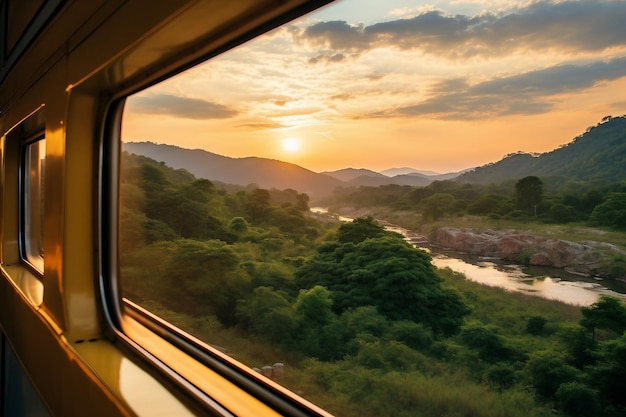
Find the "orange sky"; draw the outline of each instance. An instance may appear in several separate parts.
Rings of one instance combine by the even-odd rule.
[[[452,1],[430,2],[391,0],[345,0],[289,24],[128,99],[122,129],[123,140],[169,143],[188,148],[202,148],[218,154],[236,157],[259,156],[291,162],[318,172],[349,167],[377,170],[406,166],[421,170],[451,172],[495,162],[507,154],[518,151],[545,152],[565,144],[607,115],[626,114],[626,2],[596,1]]]

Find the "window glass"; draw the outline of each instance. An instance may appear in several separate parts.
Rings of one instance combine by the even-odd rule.
[[[23,238],[24,254],[27,262],[31,264],[35,269],[41,273],[43,272],[43,261],[44,257],[43,242],[43,232],[45,168],[45,157],[46,143],[43,137],[25,145],[23,161],[24,166],[23,191],[23,221],[24,227]]]
[[[559,225],[544,238],[554,243],[567,222],[588,222],[596,204],[623,197],[623,152],[625,118],[623,92],[626,87],[626,38],[613,35],[623,32],[626,3],[609,1],[491,1],[443,2],[346,0],[306,16],[128,98],[122,119],[119,224],[119,279],[122,296],[336,414],[349,416],[446,415],[550,415],[561,381],[550,381],[543,369],[557,364],[572,384],[593,379],[582,378],[591,355],[568,359],[571,345],[584,346],[577,300],[556,312],[535,301],[485,289],[468,282],[418,246],[437,236],[466,243],[465,252],[481,247],[483,240],[456,230],[483,226],[487,240],[506,228],[527,230],[528,224]],[[506,280],[525,293],[538,294],[519,265],[509,266]],[[596,406],[601,385],[563,387],[584,391]],[[489,270],[492,253],[484,249],[474,269]],[[585,135],[606,139],[608,147],[600,154]],[[597,287],[593,280],[557,288],[566,295],[574,287]],[[538,278],[538,285],[565,282],[561,269],[557,280]],[[542,153],[550,154],[541,174],[536,170]],[[515,262],[529,262],[530,252],[519,252]],[[373,218],[402,226],[391,231]],[[516,188],[519,173],[532,178]],[[569,152],[587,152],[573,163]],[[539,253],[534,258],[548,263],[549,254]]]

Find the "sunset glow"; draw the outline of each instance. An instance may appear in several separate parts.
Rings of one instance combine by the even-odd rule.
[[[283,148],[286,152],[291,154],[296,153],[300,150],[301,145],[299,139],[291,137],[292,138],[287,138],[282,141],[282,144]]]
[[[318,172],[350,167],[377,170],[406,166],[439,172],[452,172],[497,161],[507,154],[519,151],[542,153],[568,143],[607,115],[626,114],[626,2],[589,0],[569,1],[463,0],[459,1],[343,0],[297,20],[128,99],[123,126],[123,140],[168,143],[187,148],[202,148],[211,152],[234,157],[256,156],[284,160]],[[281,146],[267,146],[281,140]],[[306,141],[306,153],[300,146]]]

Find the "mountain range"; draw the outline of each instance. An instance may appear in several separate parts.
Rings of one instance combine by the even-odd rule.
[[[428,175],[412,168],[399,168],[397,172],[403,173],[391,177],[371,170],[349,168],[331,172],[316,173],[297,165],[277,160],[256,157],[234,158],[220,155],[199,149],[186,149],[171,145],[159,144],[151,142],[128,142],[123,144],[123,150],[162,162],[175,169],[185,169],[197,177],[219,182],[244,186],[255,184],[262,188],[292,189],[306,193],[313,197],[321,197],[329,194],[338,187],[367,186],[376,186],[390,184],[425,186],[436,180],[454,178],[458,173]],[[397,171],[387,170],[392,173]]]
[[[558,177],[580,180],[618,182],[626,179],[626,116],[615,117],[607,116],[599,123],[592,127],[568,144],[549,152],[538,155],[520,152],[508,155],[499,161],[462,172],[440,174],[406,167],[389,169],[382,172],[351,168],[317,173],[294,164],[276,160],[256,157],[232,158],[197,149],[186,149],[171,145],[158,144],[150,142],[129,142],[123,144],[123,150],[163,162],[174,169],[183,168],[198,177],[224,183],[244,186],[255,184],[262,188],[292,189],[306,193],[313,197],[322,197],[331,193],[338,187],[376,186],[391,184],[415,186],[425,186],[436,180],[453,180],[458,182],[479,184],[498,183],[508,179],[517,179],[532,175],[540,177]]]

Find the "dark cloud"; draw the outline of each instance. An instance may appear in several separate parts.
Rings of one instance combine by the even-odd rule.
[[[213,103],[202,99],[188,98],[167,94],[150,94],[152,95],[140,96],[129,99],[128,104],[128,108],[133,111],[141,113],[167,115],[178,117],[193,119],[216,119],[234,117],[238,112],[221,104]]]
[[[589,65],[561,65],[489,81],[470,86],[464,79],[447,80],[437,85],[431,90],[433,97],[415,105],[409,106],[374,116],[418,116],[447,119],[464,120],[516,114],[527,115],[547,112],[552,109],[555,95],[577,92],[602,82],[615,80],[626,76],[626,57],[607,62],[600,62]]]
[[[309,40],[322,45],[328,49],[349,51],[350,50],[360,50],[369,48],[370,40],[364,34],[364,27],[361,25],[357,26],[353,26],[344,21],[332,21],[328,22],[321,22],[313,25],[305,29],[301,39]]]
[[[328,54],[330,55],[321,54],[315,57],[309,59],[309,63],[313,64],[322,63],[335,63],[343,61],[346,59],[346,55],[339,53],[335,54]]]
[[[598,62],[588,65],[559,65],[545,69],[537,70],[514,76],[481,83],[474,89],[477,93],[490,94],[541,95],[550,95],[569,92],[590,87],[601,81],[611,81],[626,76],[626,57],[606,62]]]
[[[410,19],[402,19],[374,24],[369,26],[351,25],[344,21],[322,22],[308,27],[298,35],[300,40],[304,40],[323,50],[353,54],[377,47],[395,47],[401,49],[413,49],[451,58],[458,57],[501,55],[515,50],[538,49],[555,49],[568,53],[596,51],[618,46],[626,46],[626,2],[602,2],[590,0],[551,2],[547,1],[531,3],[525,7],[517,8],[502,14],[484,13],[474,16],[448,15],[440,11],[429,11]]]

